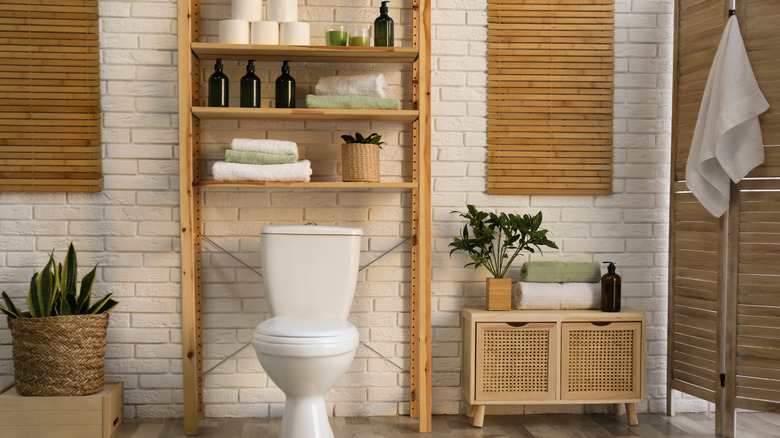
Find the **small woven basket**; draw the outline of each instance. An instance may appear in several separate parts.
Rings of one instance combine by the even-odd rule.
[[[342,181],[347,182],[380,182],[379,165],[379,146],[375,144],[351,143],[342,143]]]
[[[67,396],[92,394],[102,390],[104,383],[104,362],[106,346],[106,336],[109,317],[108,313],[93,315],[75,315],[38,318],[7,318],[12,337],[15,389],[20,395],[33,396]]]

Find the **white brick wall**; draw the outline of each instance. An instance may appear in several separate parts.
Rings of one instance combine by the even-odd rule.
[[[453,414],[461,411],[459,310],[464,306],[484,306],[484,272],[463,268],[463,255],[449,257],[447,245],[462,224],[450,212],[473,202],[477,207],[522,212],[544,211],[545,224],[562,250],[545,252],[546,260],[619,260],[626,304],[648,312],[647,400],[639,410],[664,411],[666,279],[671,83],[671,0],[618,0],[616,7],[615,175],[613,196],[487,196],[484,192],[486,60],[486,17],[484,0],[433,2],[432,121],[433,227],[433,354],[434,414]],[[110,319],[107,378],[126,383],[126,416],[162,417],[181,416],[181,392],[176,87],[176,2],[102,0],[100,6],[105,191],[97,194],[32,193],[0,193],[0,285],[19,301],[33,272],[43,266],[47,252],[56,247],[60,256],[70,240],[75,241],[83,269],[99,261],[96,295],[113,291],[121,303]],[[363,227],[363,264],[410,234],[408,193],[311,190],[267,191],[206,190],[202,215],[206,235],[253,267],[259,265],[259,231],[262,224],[310,221]],[[268,316],[259,276],[206,241],[203,245],[205,369],[249,343],[253,326]],[[382,132],[389,143],[383,151],[383,173],[398,181],[409,175],[409,131],[397,133],[404,125],[234,121],[204,122],[203,153],[207,162],[218,158],[235,131],[299,141],[303,155],[314,160],[318,175],[334,175],[338,167],[338,135],[354,130]],[[351,318],[363,340],[404,367],[409,368],[409,243],[361,273]],[[328,409],[337,416],[408,414],[408,376],[361,346],[352,367],[328,395]],[[249,346],[206,375],[206,416],[279,416],[284,398],[262,370]],[[312,22],[313,43],[320,43],[324,25],[329,21],[374,20],[379,1],[309,0],[300,4],[300,17]],[[202,33],[206,41],[216,38],[215,20],[229,17],[229,0],[203,1]],[[320,65],[309,68],[293,65],[301,100],[319,73],[333,73],[353,67]],[[3,318],[0,322],[0,388],[12,382],[10,336]],[[399,39],[410,39],[409,0],[390,4]],[[375,65],[359,67],[386,72],[396,96],[409,98],[402,86],[410,71]],[[270,63],[257,67],[263,84],[264,106],[269,106],[279,65]],[[226,63],[236,97],[243,65]],[[708,404],[685,398],[677,407],[682,410],[706,410]],[[212,67],[208,61],[203,65],[206,78]]]

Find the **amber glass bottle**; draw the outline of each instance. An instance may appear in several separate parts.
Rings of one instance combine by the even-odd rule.
[[[605,312],[619,312],[621,309],[621,277],[615,272],[616,268],[614,262],[603,262],[605,263],[609,263],[607,274],[603,275],[601,279],[601,310]]]

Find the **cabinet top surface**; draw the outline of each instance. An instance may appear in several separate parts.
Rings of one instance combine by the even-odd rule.
[[[618,320],[645,320],[645,313],[629,307],[623,307],[620,312],[603,312],[599,310],[523,310],[489,311],[484,309],[472,308],[464,308],[462,312],[464,316],[474,319],[493,321],[500,321],[505,320],[509,321],[530,320],[543,320],[554,321],[561,320],[572,321],[607,320],[615,321]]]

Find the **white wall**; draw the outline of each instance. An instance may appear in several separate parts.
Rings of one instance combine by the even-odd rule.
[[[486,16],[484,0],[438,0],[433,3],[432,109],[433,235],[433,354],[434,414],[455,414],[461,410],[459,310],[464,306],[484,306],[484,272],[464,268],[461,254],[449,258],[447,245],[461,225],[452,212],[472,203],[481,208],[520,212],[544,211],[545,224],[562,250],[545,252],[545,260],[617,260],[626,305],[648,312],[646,401],[638,410],[663,411],[665,402],[666,275],[671,83],[672,0],[616,0],[615,153],[614,196],[488,196],[484,193],[485,155]],[[124,380],[126,391],[126,415],[144,417],[181,416],[181,377],[176,78],[176,2],[104,0],[100,1],[104,162],[104,192],[96,194],[0,193],[0,285],[20,300],[32,273],[42,267],[52,247],[60,254],[73,239],[83,266],[100,262],[97,293],[114,292],[121,304],[112,314],[106,366],[109,380]],[[360,226],[365,229],[363,264],[411,234],[408,218],[410,195],[406,192],[295,190],[220,191],[206,191],[203,210],[204,234],[254,268],[259,265],[259,228],[266,223],[316,222]],[[204,241],[204,355],[207,370],[249,342],[252,328],[268,315],[259,276],[209,243]],[[389,144],[383,151],[383,173],[399,180],[408,173],[410,133],[393,124],[278,123],[221,121],[204,123],[204,157],[216,160],[235,131],[296,140],[322,176],[338,171],[338,135],[354,130],[382,132]],[[358,326],[363,340],[408,369],[409,309],[409,248],[407,244],[361,273],[351,320]],[[334,415],[390,415],[408,413],[408,375],[361,346],[353,365],[327,398]],[[261,370],[250,346],[206,375],[206,416],[280,416],[284,397]],[[319,37],[326,22],[371,22],[377,14],[378,1],[309,0],[300,4],[300,20],[312,22],[312,36]],[[342,72],[350,66],[298,66],[293,67],[301,98],[318,74]],[[12,382],[10,335],[3,319],[0,323],[0,388]],[[408,96],[401,86],[410,72],[381,66],[362,67],[387,72],[395,96]],[[216,20],[230,16],[229,0],[204,2],[202,16]],[[264,84],[265,107],[273,95],[269,85],[278,74],[278,64],[261,64],[257,70]],[[397,9],[409,0],[392,4],[391,14],[399,24],[397,38],[409,42],[409,15]],[[243,67],[235,63],[226,65],[236,94]],[[706,403],[682,399],[679,409],[706,410]],[[214,21],[203,20],[203,35],[207,41],[216,34]]]

